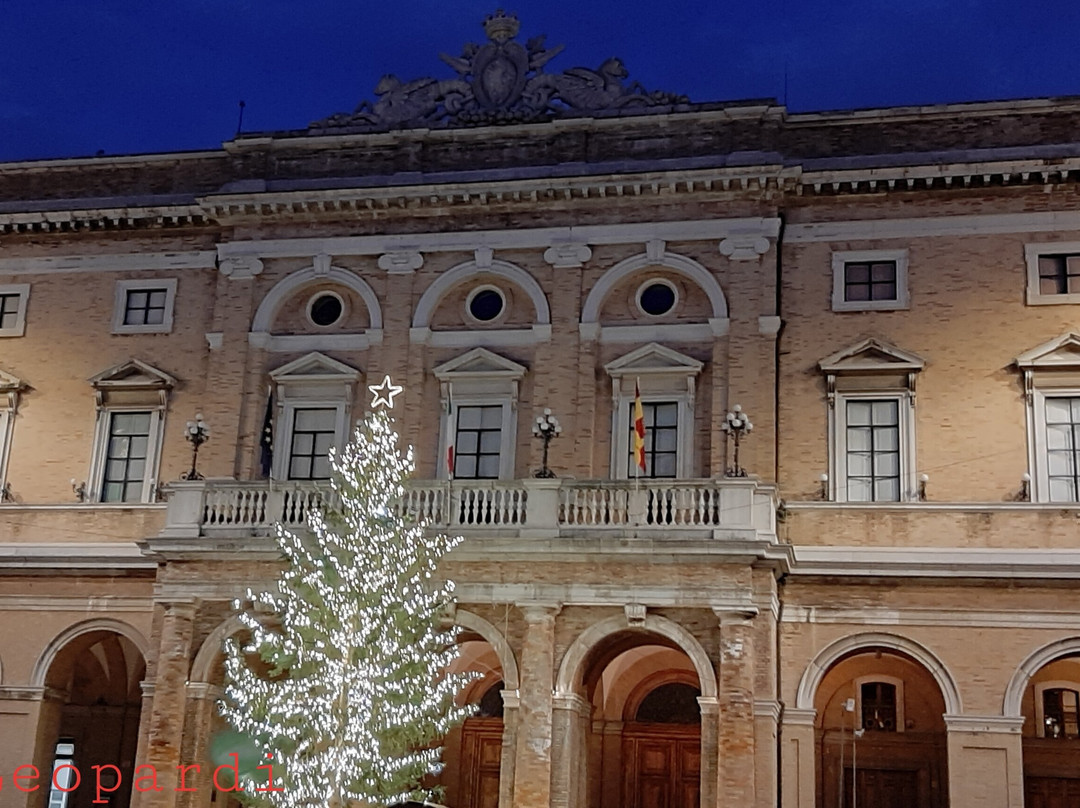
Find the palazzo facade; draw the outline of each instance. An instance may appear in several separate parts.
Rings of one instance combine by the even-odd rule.
[[[299,525],[327,491],[326,454],[371,407],[367,387],[389,376],[404,387],[393,412],[418,465],[402,508],[466,539],[444,565],[457,584],[462,667],[483,674],[461,697],[479,710],[446,740],[443,801],[452,808],[1051,807],[1080,805],[1080,102],[1067,98],[795,115],[772,101],[699,104],[629,83],[620,60],[555,74],[542,43],[517,44],[517,20],[498,13],[485,22],[486,43],[447,60],[458,78],[380,82],[376,101],[294,131],[242,135],[211,151],[0,163],[0,658],[0,807],[90,808],[96,795],[87,784],[68,794],[12,777],[71,761],[92,781],[92,765],[117,767],[108,804],[144,808],[225,808],[206,763],[223,682],[222,642],[240,629],[231,604],[248,589],[272,586],[278,566],[272,524]],[[646,415],[646,471],[636,475],[629,432],[636,386]],[[737,404],[753,423],[736,456],[723,426]],[[134,765],[156,766],[161,792],[131,793]],[[546,455],[532,428],[548,409],[562,427]],[[198,412],[212,430],[194,462],[186,431]]]

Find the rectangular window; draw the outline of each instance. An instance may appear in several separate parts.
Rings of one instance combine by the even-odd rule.
[[[106,449],[104,473],[101,489],[101,502],[142,502],[147,469],[147,460],[149,456],[152,412],[114,412],[109,415],[108,442]]]
[[[903,310],[909,307],[908,275],[908,251],[902,250],[873,250],[832,252],[833,283],[832,308],[835,312]]]
[[[165,288],[128,289],[127,294],[124,317],[124,325],[162,325],[165,321],[166,305],[169,290]]]
[[[0,331],[14,329],[18,323],[19,313],[22,297],[20,294],[8,293],[0,294]]]
[[[1053,255],[1039,255],[1038,260],[1039,286],[1037,291],[1041,295],[1064,295],[1080,293],[1080,254],[1055,254]]]
[[[845,459],[846,463],[847,502],[901,501],[901,491],[899,403],[896,399],[874,400],[863,399],[846,401]]]
[[[177,282],[175,278],[160,279],[137,279],[117,281],[116,285],[112,331],[117,334],[169,333],[172,329]]]
[[[883,682],[863,682],[861,686],[860,699],[862,728],[866,730],[892,732],[897,731],[897,689],[895,685]]]
[[[1046,460],[1049,496],[1050,502],[1080,502],[1080,489],[1078,473],[1080,442],[1080,397],[1046,397],[1045,402],[1046,436]]]
[[[1075,738],[1080,737],[1080,708],[1080,693],[1074,690],[1063,688],[1044,689],[1043,694],[1044,737],[1051,738]]]
[[[30,284],[1,284],[0,289],[0,337],[15,336],[22,336],[25,331],[26,310],[30,287]]]
[[[868,262],[848,262],[844,264],[844,298],[845,302],[888,301],[897,301],[897,261],[884,261]]]
[[[338,410],[334,408],[298,408],[294,410],[288,469],[288,478],[292,480],[325,480],[330,478],[329,451],[335,442]]]
[[[497,479],[500,475],[503,423],[503,405],[461,406],[457,408],[457,419],[454,449],[454,476],[463,479]]]
[[[637,465],[634,449],[634,418],[633,405],[630,406],[628,474],[629,478],[640,476],[651,478],[673,478],[677,476],[678,435],[678,402],[668,401],[664,402],[642,402],[645,427],[645,469],[642,473]]]

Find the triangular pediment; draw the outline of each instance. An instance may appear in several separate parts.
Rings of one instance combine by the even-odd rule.
[[[1016,365],[1021,368],[1080,368],[1080,335],[1073,332],[1068,332],[1052,340],[1023,353],[1015,359]]]
[[[484,348],[477,347],[434,368],[433,372],[435,377],[443,381],[466,377],[483,378],[503,378],[520,379],[527,371],[526,367],[509,359]]]
[[[177,385],[176,379],[163,371],[139,360],[133,359],[108,369],[90,378],[90,383],[95,387],[101,389],[111,388],[140,389],[169,389]]]
[[[13,392],[25,389],[27,386],[25,382],[14,376],[0,369],[0,392]]]
[[[315,381],[319,380],[336,381],[358,380],[362,374],[359,370],[347,364],[334,359],[319,352],[312,352],[288,363],[276,369],[269,374],[276,383],[288,380],[300,380]]]
[[[868,338],[833,354],[821,360],[818,365],[823,372],[834,374],[842,373],[909,372],[921,370],[925,365],[925,361],[917,355],[880,340],[872,338]]]
[[[656,343],[650,343],[608,363],[604,367],[608,374],[614,377],[630,375],[667,374],[679,373],[696,375],[704,367],[702,362],[679,352]]]

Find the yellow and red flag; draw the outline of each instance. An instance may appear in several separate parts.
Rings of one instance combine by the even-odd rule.
[[[633,440],[635,463],[640,472],[645,472],[646,468],[645,441],[645,427],[643,407],[640,394],[639,382],[635,381],[635,388],[633,431]]]

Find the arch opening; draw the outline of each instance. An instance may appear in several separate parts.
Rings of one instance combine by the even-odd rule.
[[[901,808],[944,808],[948,801],[946,698],[935,675],[918,658],[898,649],[874,644],[850,648],[833,658],[821,672],[814,695],[817,731],[817,804],[850,806],[856,804]]]
[[[42,701],[35,765],[43,772],[51,772],[57,761],[65,762],[83,772],[90,772],[92,766],[115,767],[120,771],[119,786],[111,798],[117,804],[127,804],[130,799],[142,703],[141,684],[146,676],[146,664],[142,649],[131,637],[110,628],[87,626],[69,631],[51,647],[41,662],[41,683],[61,697]],[[90,808],[95,797],[93,785],[84,774],[81,786],[66,794],[54,789],[48,796],[49,804],[55,808]]]

